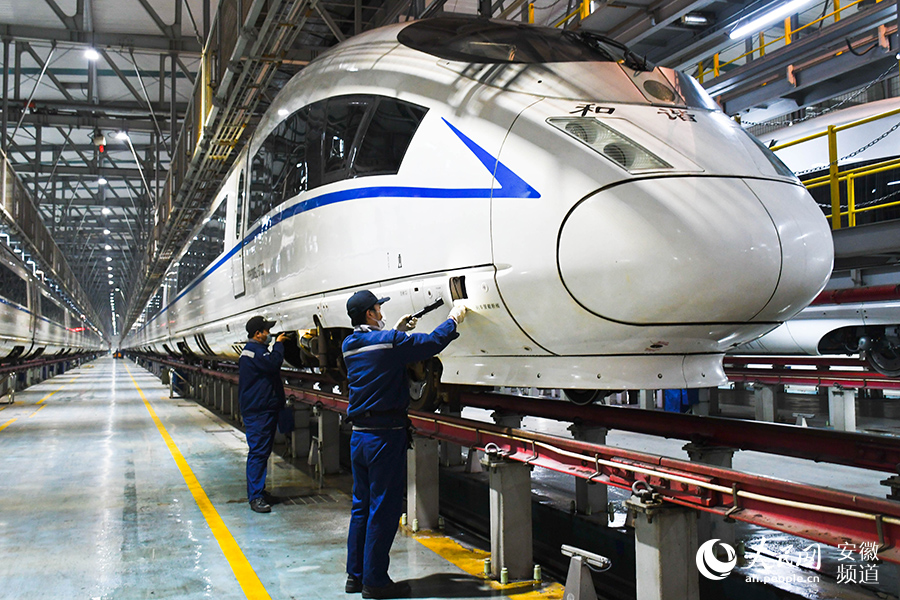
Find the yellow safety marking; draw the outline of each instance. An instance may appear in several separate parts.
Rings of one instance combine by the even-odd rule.
[[[61,387],[48,394],[36,403],[36,405],[40,405],[55,394],[60,391],[80,377],[82,375],[77,375],[77,376],[68,381]]]
[[[0,406],[0,411],[4,410],[10,406],[14,404],[15,403],[10,403],[5,405],[1,407]]]
[[[467,573],[476,577],[481,578],[494,589],[502,592],[511,599],[520,600],[561,600],[564,595],[564,586],[557,583],[549,583],[535,590],[535,585],[543,585],[533,581],[517,582],[503,585],[496,581],[485,578],[484,573],[484,559],[490,558],[490,553],[480,550],[463,547],[456,540],[431,532],[424,531],[410,535],[418,542]]]
[[[29,418],[33,417],[39,412],[48,406],[48,405],[45,404],[39,408],[30,415],[29,414]]]
[[[234,573],[239,584],[247,597],[252,600],[270,600],[270,596],[262,584],[252,567],[216,510],[175,443],[160,420],[127,366],[125,368],[166,444],[187,485]]]
[[[11,424],[17,420],[17,418],[13,418],[1,426],[0,427],[0,431],[2,431]]]

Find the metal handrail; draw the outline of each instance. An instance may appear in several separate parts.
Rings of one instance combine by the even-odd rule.
[[[824,21],[829,18],[834,17],[837,23],[840,19],[840,13],[866,0],[855,0],[847,5],[841,6],[839,0],[834,0],[835,10],[804,25],[794,30],[790,29],[790,17],[785,19],[785,34],[768,42],[764,41],[764,32],[759,32],[760,43],[759,47],[750,50],[733,59],[723,63],[719,62],[721,51],[713,56],[714,67],[707,71],[703,69],[703,61],[698,62],[698,79],[702,84],[705,73],[713,72],[715,77],[719,77],[721,69],[759,51],[761,57],[765,55],[765,48],[780,41],[784,40],[786,44],[790,44],[793,35],[807,28]],[[876,0],[877,4],[885,0]]]
[[[831,213],[827,215],[832,224],[832,229],[841,229],[841,218],[846,215],[848,219],[848,227],[856,226],[856,215],[861,212],[900,205],[900,201],[860,208],[855,207],[855,189],[853,183],[856,178],[886,171],[900,167],[900,158],[890,159],[866,166],[840,171],[838,164],[837,134],[842,131],[900,114],[899,108],[841,125],[829,125],[826,130],[812,134],[781,144],[774,145],[771,150],[776,151],[824,137],[828,138],[829,161],[828,165],[829,173],[809,180],[803,183],[809,190],[826,185],[830,186]],[[840,185],[843,181],[846,185],[848,199],[847,210],[841,210]]]

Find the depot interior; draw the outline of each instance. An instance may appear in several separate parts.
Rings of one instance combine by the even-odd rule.
[[[350,508],[349,428],[341,419],[342,388],[316,369],[285,368],[291,412],[269,465],[269,488],[280,500],[270,515],[252,514],[245,503],[243,464],[246,451],[237,403],[235,365],[203,358],[204,347],[168,349],[169,356],[123,351],[119,341],[150,318],[226,250],[224,217],[209,211],[217,187],[282,86],[330,47],[385,24],[462,14],[599,34],[625,44],[647,62],[694,76],[724,112],[776,154],[805,184],[832,230],[835,253],[833,276],[809,310],[834,323],[812,350],[773,355],[728,354],[724,361],[727,384],[698,390],[620,390],[595,394],[530,386],[460,391],[415,424],[420,433],[409,455],[407,508],[392,550],[392,577],[410,582],[414,598],[540,597],[545,598],[895,598],[900,596],[900,437],[900,37],[900,3],[892,0],[543,0],[318,0],[144,0],[112,3],[105,0],[0,2],[3,179],[0,194],[0,307],[25,313],[30,295],[42,294],[43,317],[102,340],[97,347],[38,352],[5,311],[2,334],[27,340],[4,344],[0,361],[0,539],[3,597],[279,598],[344,597],[344,547]],[[221,103],[217,87],[227,85],[239,102]],[[41,283],[26,290],[23,273]]]

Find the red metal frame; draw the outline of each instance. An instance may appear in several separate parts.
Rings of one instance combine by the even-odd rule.
[[[884,285],[880,286],[874,286],[833,290],[826,290],[820,293],[811,303],[813,305],[818,305],[888,301],[896,300],[900,299],[900,285]]]

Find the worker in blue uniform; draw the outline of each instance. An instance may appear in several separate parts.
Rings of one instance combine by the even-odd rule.
[[[448,318],[430,334],[406,334],[416,326],[416,319],[406,314],[393,329],[385,330],[381,306],[390,298],[378,298],[369,290],[354,293],[346,304],[354,330],[343,342],[342,349],[349,382],[348,420],[352,423],[351,458],[353,476],[352,507],[348,538],[347,581],[344,590],[348,593],[362,592],[362,598],[395,598],[407,596],[411,591],[408,582],[393,582],[388,575],[389,551],[398,528],[406,483],[407,413],[410,401],[406,365],[427,359],[441,352],[450,342],[458,337],[457,328],[464,318],[466,310],[462,305],[453,307]]]
[[[273,448],[279,411],[286,404],[283,383],[280,375],[284,352],[283,342],[288,337],[282,333],[270,349],[268,345],[271,341],[270,329],[276,323],[255,315],[246,324],[248,339],[239,358],[239,401],[248,447],[246,470],[248,501],[253,512],[269,513],[274,499],[265,489],[267,463]]]

